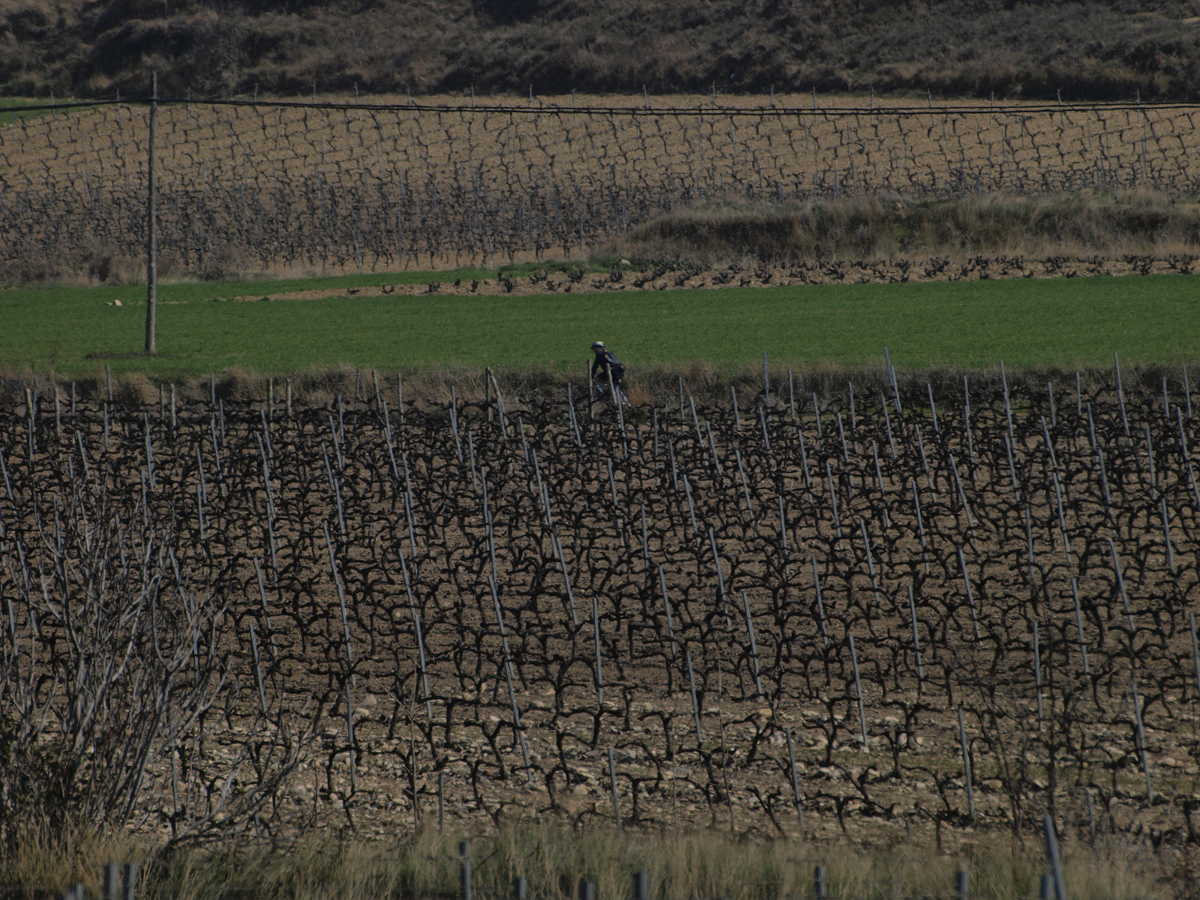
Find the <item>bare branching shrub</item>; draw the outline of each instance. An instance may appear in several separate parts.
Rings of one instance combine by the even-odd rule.
[[[61,471],[62,479],[39,496],[28,498],[38,506],[45,526],[37,545],[0,541],[6,607],[0,643],[0,844],[10,850],[33,830],[62,835],[82,823],[97,829],[167,827],[176,842],[239,830],[255,819],[299,761],[302,746],[295,731],[265,704],[243,720],[237,733],[223,732],[219,756],[196,757],[196,748],[209,738],[213,722],[245,688],[229,673],[230,627],[223,599],[196,585],[176,561],[173,525],[160,504],[152,466],[142,472],[140,498],[124,497],[110,487],[104,461],[83,459],[75,477]]]

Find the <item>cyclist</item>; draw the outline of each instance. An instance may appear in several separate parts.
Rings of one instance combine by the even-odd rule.
[[[602,398],[607,396],[609,377],[618,397],[622,395],[622,381],[626,368],[606,346],[603,341],[596,341],[591,346],[594,356],[591,373],[597,398]]]

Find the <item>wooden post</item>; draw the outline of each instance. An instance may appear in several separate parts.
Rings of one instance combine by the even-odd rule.
[[[109,862],[104,866],[103,875],[103,892],[104,900],[121,900],[120,895],[120,868],[118,864],[114,862]]]
[[[485,367],[485,406],[487,411],[486,415],[489,422],[493,420],[492,397],[492,373],[490,367]]]
[[[701,712],[699,704],[695,685],[694,670],[690,654],[690,650],[685,649],[685,655],[687,666],[691,697],[694,716],[698,746],[702,746],[703,742],[701,726]]]
[[[802,807],[800,791],[799,790],[792,729],[788,726],[786,733],[790,765],[791,782],[793,790],[795,807],[798,818],[799,826],[803,831],[804,825],[803,809]]]
[[[963,869],[959,869],[956,874],[955,886],[956,896],[956,900],[969,900],[969,875],[967,871]]]
[[[610,744],[607,749],[608,764],[615,819],[618,831],[622,830],[622,826],[619,803],[619,798],[615,767],[613,748]]]
[[[852,663],[852,667],[855,683],[863,747],[868,748],[869,746],[862,689],[853,635],[849,635],[848,640]]]
[[[147,304],[145,346],[145,354],[156,355],[157,228],[156,222],[155,144],[157,104],[158,97],[156,72],[152,77],[153,92],[149,112],[148,164],[147,231]]]
[[[1043,821],[1045,836],[1054,882],[1055,890],[1058,900],[1067,900],[1067,896],[1057,838],[1054,823],[1050,815],[1045,814]]]
[[[471,845],[469,841],[459,842],[460,874],[460,900],[473,900],[471,861],[470,853]]]
[[[961,705],[958,709],[959,736],[963,762],[964,780],[967,792],[969,817],[971,821],[975,820],[975,808],[973,792],[973,782],[969,746],[965,729],[965,724],[963,711]]]

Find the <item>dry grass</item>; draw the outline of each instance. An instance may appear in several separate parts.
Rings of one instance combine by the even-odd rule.
[[[605,249],[608,255],[722,265],[745,259],[779,263],[804,259],[884,261],[945,255],[957,261],[980,255],[1041,258],[1060,256],[1070,258],[1185,255],[1200,251],[1200,206],[1149,191],[1088,192],[1031,196],[992,195],[951,200],[915,201],[892,195],[786,205],[740,204],[701,204],[648,222]]]
[[[1048,867],[1043,848],[999,838],[950,854],[931,846],[901,842],[889,847],[860,847],[846,842],[740,841],[715,831],[621,832],[600,828],[573,831],[553,823],[507,827],[498,832],[474,835],[471,849],[475,890],[482,897],[507,897],[516,876],[527,878],[533,897],[571,898],[580,880],[595,881],[599,897],[623,900],[632,897],[632,874],[647,871],[653,896],[676,898],[728,897],[732,900],[810,895],[816,865],[825,866],[830,897],[870,900],[951,895],[956,874],[961,868],[970,874],[970,896],[997,900],[1034,896]],[[205,900],[233,896],[306,900],[377,900],[381,898],[456,896],[459,876],[457,837],[428,829],[375,842],[310,834],[285,847],[225,847],[168,852],[116,838],[76,835],[64,841],[29,840],[9,859],[9,883],[24,892],[58,891],[82,881],[91,895],[100,895],[102,865],[108,861],[138,861],[146,900]],[[1156,852],[1136,842],[1097,847],[1070,845],[1064,849],[1065,878],[1071,897],[1081,900],[1146,900],[1187,895],[1182,857],[1169,851]]]
[[[331,406],[338,401],[373,400],[377,384],[380,397],[395,411],[401,392],[405,403],[422,408],[446,407],[454,392],[460,403],[483,404],[487,397],[486,369],[470,367],[411,369],[400,373],[348,368],[310,369],[279,378],[236,366],[213,376],[170,383],[153,382],[140,372],[112,375],[113,399],[118,406],[134,410],[169,402],[173,386],[178,403],[210,400],[215,386],[217,398],[267,404],[271,399],[278,415],[284,411],[290,385],[294,405]],[[732,387],[743,397],[763,391],[761,362],[722,367],[698,360],[684,365],[654,364],[639,367],[626,392],[633,405],[656,405],[664,409],[678,408],[680,380],[697,403],[727,405]],[[821,363],[790,368],[771,361],[770,372],[773,395],[787,401],[790,380],[797,404],[804,406],[814,394],[823,402],[844,395],[848,381],[853,381],[856,396],[866,398],[891,393],[890,379],[884,366],[850,367]],[[80,400],[105,398],[109,384],[102,365],[91,378],[65,379],[54,374],[0,369],[0,401],[23,407],[25,387],[39,387],[43,400],[57,385],[64,416],[69,406],[72,387]],[[505,403],[514,398],[526,402],[565,395],[569,383],[577,392],[585,379],[582,364],[579,372],[539,369],[497,369],[493,373]],[[1002,376],[998,367],[964,370],[945,368],[895,372],[900,389],[932,387],[938,395],[960,393],[963,374],[969,374],[972,390],[1000,390]],[[1010,368],[1004,373],[1010,389],[1034,395],[1044,392],[1047,383],[1054,383],[1056,392],[1075,393],[1075,372],[1052,367]],[[1153,395],[1159,391],[1161,379],[1178,380],[1180,367],[1122,361],[1121,371],[1125,384]],[[1092,390],[1112,377],[1109,368],[1083,368],[1079,372],[1084,391]],[[1184,364],[1189,371],[1200,369],[1200,361]]]

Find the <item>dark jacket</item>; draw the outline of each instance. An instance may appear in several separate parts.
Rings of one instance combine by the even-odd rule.
[[[611,371],[613,383],[619,385],[625,371],[625,367],[615,356],[611,351],[606,350],[600,354],[596,354],[591,370],[592,379],[606,379],[606,372]]]

